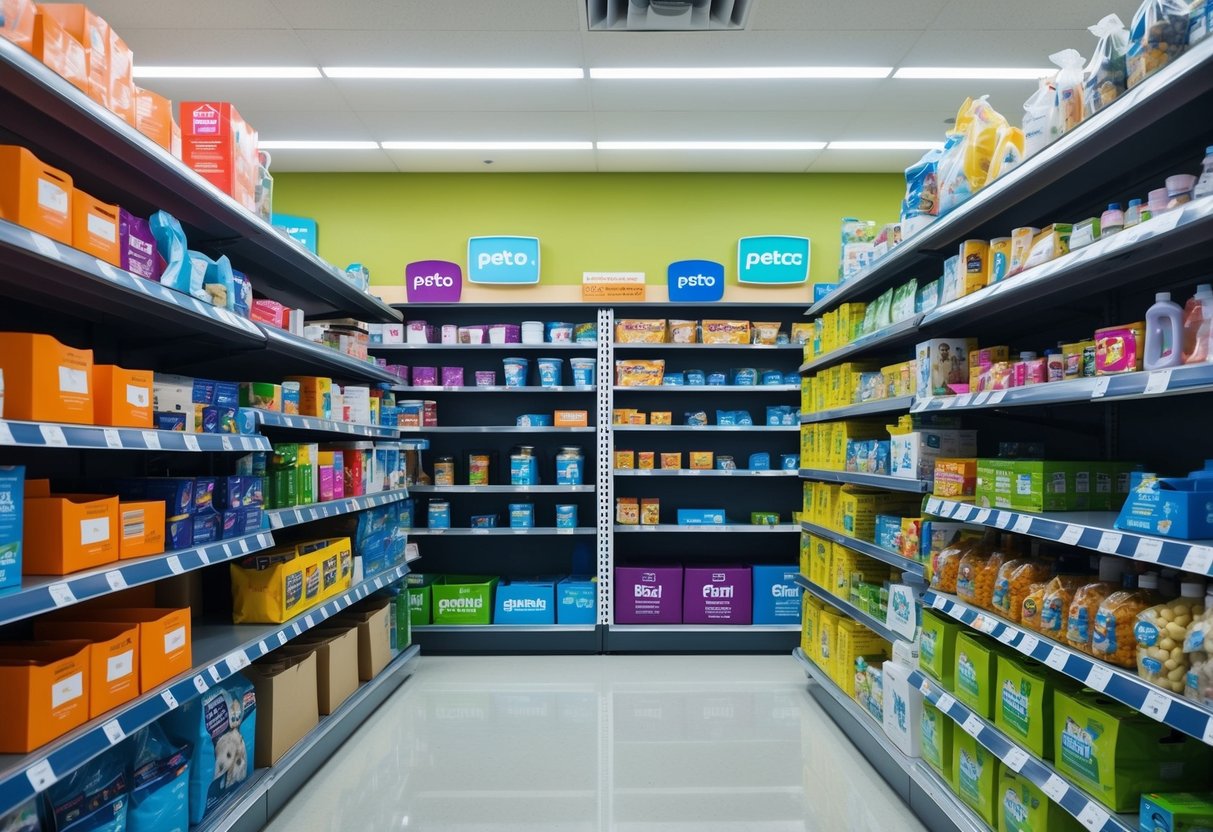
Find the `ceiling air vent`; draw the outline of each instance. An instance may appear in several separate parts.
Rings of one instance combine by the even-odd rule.
[[[752,0],[586,0],[587,17],[591,31],[684,31],[739,30],[745,27]]]

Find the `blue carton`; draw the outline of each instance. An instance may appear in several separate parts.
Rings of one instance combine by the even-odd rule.
[[[192,515],[192,541],[195,546],[214,542],[220,539],[220,535],[222,528],[220,515],[212,510],[201,512]]]
[[[726,525],[726,514],[724,508],[712,509],[685,509],[679,508],[677,512],[677,525]]]
[[[259,507],[224,510],[221,514],[222,529],[220,533],[223,540],[255,533],[261,530],[263,510]]]
[[[814,303],[821,301],[832,291],[837,288],[838,284],[830,283],[816,283],[813,288],[813,299]]]
[[[770,470],[771,460],[770,454],[766,452],[752,454],[749,456],[748,465],[749,470],[756,471],[766,471]]]
[[[875,519],[876,523],[875,530],[875,541],[877,546],[891,552],[898,553],[900,549],[901,516],[877,515]]]
[[[1133,472],[1130,479],[1130,492],[1115,523],[1115,528],[1136,533],[1183,539],[1200,539],[1213,536],[1213,461],[1206,461],[1204,470],[1196,472],[1186,478],[1158,478],[1153,473]]]
[[[597,620],[597,591],[595,579],[590,577],[579,577],[571,576],[560,581],[556,587],[556,608],[557,624],[568,625],[584,624],[593,625]]]
[[[144,478],[119,480],[115,485],[115,489],[120,497],[126,500],[158,500],[164,502],[166,518],[192,514],[194,509],[194,480],[189,478]]]
[[[22,565],[24,472],[24,466],[0,466],[0,588],[14,587],[21,585]]]
[[[189,548],[193,545],[193,519],[189,514],[167,518],[165,535],[166,541],[166,550],[172,551]]]
[[[264,504],[261,477],[240,475],[216,477],[212,500],[215,509],[222,511],[260,506]]]
[[[494,624],[539,625],[551,625],[555,623],[555,584],[553,580],[537,579],[513,581],[498,584],[495,603],[494,616]]]
[[[801,620],[801,587],[794,581],[800,569],[796,565],[778,566],[754,565],[752,569],[753,591],[753,601],[752,614],[754,624],[790,624],[799,625]]]
[[[158,411],[154,414],[155,418],[155,427],[159,430],[181,432],[185,432],[186,428],[186,417],[184,413],[176,412],[160,412]]]

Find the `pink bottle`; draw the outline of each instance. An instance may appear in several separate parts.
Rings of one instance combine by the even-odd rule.
[[[1182,350],[1183,334],[1183,309],[1170,300],[1170,293],[1162,292],[1156,294],[1156,303],[1149,308],[1146,315],[1146,330],[1143,363],[1144,369],[1148,371],[1178,366],[1183,362]]]
[[[1203,363],[1210,359],[1210,341],[1213,336],[1213,287],[1209,284],[1202,284],[1197,287],[1196,292],[1185,305],[1183,315],[1183,364]]]

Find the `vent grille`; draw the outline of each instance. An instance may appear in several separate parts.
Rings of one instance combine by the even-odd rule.
[[[745,27],[753,0],[586,0],[587,18],[590,31],[685,31],[740,30]]]

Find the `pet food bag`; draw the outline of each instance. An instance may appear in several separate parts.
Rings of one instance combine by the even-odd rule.
[[[936,216],[939,212],[938,173],[939,164],[947,148],[951,143],[960,141],[960,136],[950,137],[945,148],[934,148],[926,152],[919,161],[905,170],[906,189],[901,216],[903,221],[922,216]]]
[[[1053,82],[1054,90],[1054,98],[1049,121],[1050,141],[1054,141],[1080,124],[1083,118],[1083,58],[1075,49],[1066,49],[1050,55],[1050,61],[1060,68]]]
[[[968,102],[957,117],[957,129],[964,125],[964,140],[945,151],[940,167],[940,211],[941,215],[961,205],[986,185],[998,138],[999,129],[1006,124],[1006,119],[988,103],[985,96]]]
[[[1083,101],[1084,115],[1089,116],[1098,112],[1126,91],[1126,54],[1128,50],[1129,32],[1117,14],[1110,14],[1088,29],[1098,40],[1095,50],[1084,71],[1083,90]]]
[[[1051,140],[1050,129],[1050,122],[1055,94],[1053,78],[1045,78],[1040,81],[1037,91],[1025,101],[1022,128],[1024,139],[1024,157],[1029,158],[1047,147]]]
[[[1016,167],[1025,158],[1024,135],[1021,128],[1013,126],[1008,123],[1003,125],[999,128],[996,140],[994,153],[991,161],[987,183],[992,182]]]
[[[47,795],[51,828],[59,832],[125,832],[127,828],[127,815],[129,799],[129,785],[124,748],[120,746],[108,750],[88,764],[77,769],[49,788]]]
[[[1129,32],[1129,43],[1126,55],[1127,87],[1132,88],[1185,52],[1190,14],[1187,3],[1182,0],[1145,0],[1135,13]]]
[[[170,741],[158,723],[154,723],[139,731],[131,740],[132,754],[131,798],[127,822],[127,832],[189,832],[189,759],[192,748],[187,744],[181,745]]]
[[[0,817],[0,832],[41,832],[42,828],[39,818],[38,809],[38,802],[36,798],[32,798]]]

